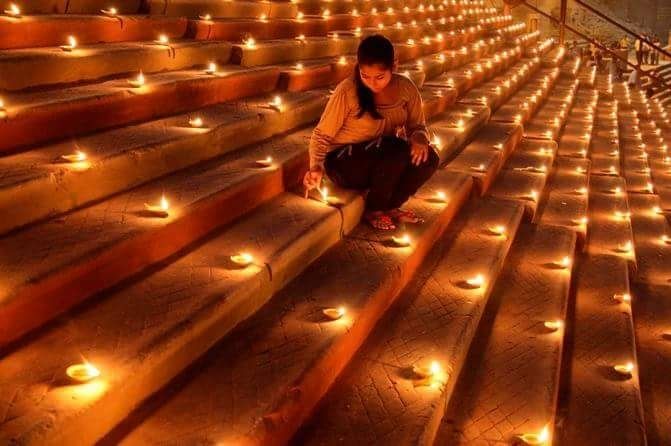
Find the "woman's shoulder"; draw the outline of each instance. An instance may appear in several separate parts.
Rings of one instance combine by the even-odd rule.
[[[404,75],[397,73],[393,73],[393,79],[397,84],[402,97],[406,97],[407,98],[415,95],[419,95],[419,91],[418,88],[412,79],[409,78]]]

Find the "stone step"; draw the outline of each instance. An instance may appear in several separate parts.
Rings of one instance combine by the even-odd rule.
[[[497,281],[481,324],[480,335],[475,339],[463,370],[467,371],[458,383],[446,415],[441,422],[437,444],[490,444],[496,442],[515,444],[524,433],[539,433],[547,426],[548,432],[547,444],[552,444],[558,399],[571,276],[576,240],[575,233],[559,228],[531,225],[520,227],[503,269]],[[566,258],[571,261],[567,269],[553,266]],[[547,327],[548,322],[560,325]]]
[[[621,192],[626,190],[624,181],[621,177],[597,175],[590,174],[590,179],[588,241],[587,247],[589,254],[615,256],[629,263],[632,271],[636,269],[636,261],[630,217],[630,213],[626,193],[615,193],[618,187]]]
[[[634,320],[640,381],[648,444],[662,445],[671,443],[671,382],[668,378],[671,374],[671,351],[669,347],[671,340],[671,331],[668,326],[671,319],[671,302],[668,298],[671,293],[668,281],[666,285],[639,284],[632,290],[635,297],[634,306]],[[666,276],[671,277],[667,269]]]
[[[328,91],[316,91],[284,94],[281,111],[270,109],[267,105],[271,97],[256,97],[209,107],[198,112],[204,124],[204,128],[190,128],[188,122],[193,115],[185,114],[109,131],[0,158],[3,173],[0,200],[5,207],[15,209],[10,218],[5,218],[0,224],[0,233],[42,218],[64,212],[169,173],[292,129],[316,121],[326,103]],[[85,162],[59,163],[61,155],[74,153],[77,149],[84,151],[88,157]],[[33,203],[30,207],[20,205],[26,201]]]
[[[103,15],[65,15],[47,14],[45,15],[25,16],[18,19],[6,17],[0,17],[0,49],[7,49],[58,46],[66,43],[69,35],[75,36],[79,44],[89,45],[104,42],[109,43],[135,41],[149,41],[155,39],[160,34],[164,34],[171,39],[178,39],[184,37],[187,31],[188,20],[184,17],[171,17],[132,15],[120,15],[116,17],[110,17]]]
[[[660,198],[653,194],[628,194],[628,203],[631,214],[631,222],[633,237],[633,242],[637,263],[637,273],[634,281],[657,285],[669,285],[671,278],[671,229],[664,215],[657,213],[661,206]]]
[[[118,444],[158,443],[176,438],[185,444],[208,443],[285,444],[303,423],[370,333],[376,323],[410,280],[435,241],[445,229],[470,193],[471,179],[467,176],[439,170],[408,203],[408,207],[426,219],[424,224],[405,228],[412,241],[411,247],[391,246],[390,233],[382,234],[361,225],[312,265],[243,325],[210,351],[202,361],[182,378],[179,388],[168,389],[173,395],[168,402],[160,395],[128,420],[108,442]],[[346,312],[339,320],[329,321],[321,312],[325,308],[342,306]],[[203,397],[212,402],[207,411],[187,409],[190,417],[183,417],[185,407],[202,407]],[[432,198],[439,189],[449,196],[448,203],[435,203]],[[170,432],[163,428],[164,420],[169,420]],[[214,414],[222,423],[208,422]],[[217,397],[211,400],[205,393],[211,395],[215,388]]]
[[[0,240],[3,252],[12,253],[1,267],[5,273],[7,285],[0,311],[0,345],[10,342],[80,302],[140,272],[154,264],[165,260],[220,226],[227,223],[300,181],[307,167],[307,148],[312,128],[306,128],[214,160],[154,181],[96,204],[15,232]],[[489,111],[485,107],[466,119],[464,134],[449,138],[449,131],[439,131],[443,138],[440,149],[445,153],[453,153],[484,124]],[[168,218],[152,219],[142,211],[144,203],[157,202],[165,193],[176,209],[175,214]],[[254,162],[273,156],[273,165],[269,168],[259,168]],[[457,109],[437,116],[448,122],[454,119],[453,112],[463,116],[463,111]],[[49,248],[48,260],[33,253]],[[57,300],[47,298],[55,293],[67,297]],[[17,262],[18,252],[30,251]],[[438,121],[433,123],[440,130],[444,123]],[[238,144],[244,144],[240,134]]]
[[[17,2],[21,9],[22,14],[98,14],[101,9],[109,8],[109,2],[106,0],[29,0],[31,1]],[[115,0],[114,4],[120,14],[136,14],[140,11],[143,2],[140,0]]]
[[[552,141],[542,141],[523,138],[505,163],[487,194],[493,197],[514,202],[522,206],[525,210],[525,215],[528,221],[535,221],[539,204],[543,200],[547,181],[552,169],[553,157],[556,152],[556,144]],[[549,155],[538,153],[541,149],[550,153]]]
[[[330,32],[360,28],[363,36],[376,30],[385,33],[396,30],[396,24],[400,22],[408,25],[403,26],[403,30],[410,35],[404,38],[417,37],[420,31],[424,32],[428,30],[424,25],[429,25],[437,30],[448,31],[463,28],[466,23],[465,17],[457,18],[453,16],[448,18],[446,13],[419,13],[414,10],[407,13],[398,13],[391,15],[385,14],[375,15],[364,13],[355,16],[350,14],[334,14],[326,21],[320,16],[305,16],[299,19],[261,19],[257,16],[246,19],[229,19],[213,18],[209,20],[197,19],[189,21],[189,36],[199,40],[228,40],[237,41],[242,39],[245,34],[250,34],[260,40],[286,38],[292,38],[298,35],[303,34],[307,36],[324,35]],[[499,29],[505,26],[505,23],[498,23],[491,29]],[[410,25],[414,19],[416,26]],[[380,23],[385,28],[379,29]]]
[[[258,17],[264,13],[269,19],[284,18],[295,18],[298,12],[298,5],[292,2],[258,1],[236,0],[228,2],[214,2],[210,0],[146,0],[145,3],[150,15],[182,16],[197,18],[208,14],[213,17],[242,18]]]
[[[556,80],[558,76],[556,70],[545,69],[541,69],[507,102],[500,107],[492,117],[492,121],[496,122],[526,124],[536,114],[543,104],[546,97],[543,92],[554,86]]]
[[[63,51],[57,47],[12,50],[0,54],[0,69],[3,73],[0,83],[0,89],[14,91],[31,87],[99,80],[108,76],[135,75],[139,72],[148,73],[179,70],[197,66],[205,66],[212,61],[221,64],[229,63],[233,47],[231,43],[223,41],[204,42],[184,40],[171,42],[166,46],[149,41],[141,42],[128,42],[80,46],[69,52]],[[125,80],[118,85],[127,87]]]
[[[318,411],[296,440],[296,444],[433,444],[442,417],[453,392],[486,305],[505,262],[522,216],[522,208],[510,204],[482,201],[467,209],[437,244],[418,272],[417,277],[404,292],[396,305],[379,323],[326,398]],[[428,379],[419,379],[412,370],[415,366],[429,368],[435,360],[441,370]],[[484,277],[484,286],[472,289],[461,284],[478,274]],[[503,224],[508,229],[506,238],[487,234],[487,228]]]
[[[613,296],[630,293],[627,261],[617,256],[586,254],[576,265],[576,286],[575,308],[572,315],[572,340],[566,363],[570,365],[567,372],[566,387],[561,390],[563,397],[561,414],[558,418],[556,440],[557,444],[610,444],[645,445],[646,441],[636,356],[635,340],[629,303],[619,303]],[[609,225],[597,220],[594,215],[601,210],[593,210],[590,201],[589,245],[596,226]],[[617,365],[627,365],[630,361],[634,367],[630,376],[620,374],[613,369]]]
[[[131,87],[126,79],[113,80],[96,84],[67,88],[60,90],[7,95],[7,119],[0,122],[0,131],[8,137],[0,141],[0,152],[54,140],[85,134],[104,129],[158,118],[171,114],[181,113],[214,104],[272,92],[277,87],[280,74],[280,67],[264,67],[242,68],[232,65],[220,66],[218,74],[210,75],[201,70],[173,71],[166,73],[145,76],[145,85],[138,88]],[[188,119],[181,125],[182,131],[189,130]]]
[[[580,245],[584,247],[587,231],[587,222],[590,184],[589,184],[590,164],[589,160],[559,156],[556,166],[549,183],[547,198],[541,205],[539,222],[544,225],[559,226],[573,231],[577,234]]]
[[[52,324],[27,342],[10,352],[0,360],[1,394],[11,398],[3,399],[3,412],[11,415],[3,418],[0,428],[2,443],[40,444],[93,443],[108,432],[145,398],[160,388],[242,321],[259,309],[274,294],[356,225],[363,208],[363,200],[356,194],[339,191],[344,206],[336,208],[292,194],[282,194],[173,260],[124,287],[106,294],[90,305]],[[68,380],[65,371],[70,364],[82,362],[82,357],[101,371],[100,377],[88,383],[76,384]],[[254,256],[254,264],[238,268],[228,257],[245,251]],[[15,372],[20,369],[26,371],[19,378]],[[45,384],[45,377],[54,385]]]
[[[447,165],[446,169],[470,175],[474,181],[474,190],[479,195],[486,194],[499,172],[504,162],[522,138],[522,126],[514,124],[494,123],[490,122],[481,129],[474,141],[469,144]]]

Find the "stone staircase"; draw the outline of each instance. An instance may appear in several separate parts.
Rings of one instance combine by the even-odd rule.
[[[0,207],[5,210],[0,225],[0,444],[475,444],[533,442],[535,433],[543,444],[665,444],[671,441],[670,329],[671,242],[668,228],[671,124],[662,105],[568,58],[562,49],[481,1],[315,0],[284,2],[188,0],[117,0],[114,11],[103,1],[38,0],[0,17]],[[441,167],[407,204],[426,221],[383,234],[359,222],[365,205],[360,193],[329,186],[335,204],[315,195],[306,200],[300,187],[311,132],[335,84],[351,74],[359,39],[378,32],[393,40],[400,62],[399,71],[418,85]],[[93,364],[101,375],[80,384],[68,378],[65,369],[76,363]],[[389,236],[408,235],[408,246],[399,246]],[[241,253],[252,255],[242,267],[232,260]],[[613,367],[631,362],[632,369],[619,374]]]

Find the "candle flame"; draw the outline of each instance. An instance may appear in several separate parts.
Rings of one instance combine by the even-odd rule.
[[[9,5],[9,9],[4,11],[6,15],[16,17],[20,17],[21,13],[20,9],[16,4],[12,3]]]
[[[165,195],[162,195],[160,202],[160,207],[162,210],[167,212],[169,209],[169,203]]]
[[[203,122],[202,118],[198,117],[196,117],[189,120],[189,125],[192,127],[199,128],[197,127],[202,127],[203,123]]]
[[[218,68],[217,64],[213,62],[210,62],[206,71],[209,74],[213,74],[217,72],[217,68]]]
[[[66,374],[72,379],[76,381],[82,382],[86,382],[100,376],[100,371],[93,365],[87,362],[83,362],[85,363],[74,364],[70,366],[66,369]]]
[[[483,275],[482,274],[478,274],[474,277],[466,280],[466,283],[471,286],[477,287],[481,287],[484,284],[485,280]]]
[[[553,321],[545,321],[544,324],[545,327],[552,330],[558,330],[563,327],[563,322],[560,320],[555,320]]]
[[[254,38],[252,37],[247,37],[249,38],[245,39],[244,43],[247,48],[251,49],[255,48],[256,44],[256,42]]]

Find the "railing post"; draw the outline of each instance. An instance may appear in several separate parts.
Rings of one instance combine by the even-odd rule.
[[[568,0],[561,0],[560,11],[560,36],[559,38],[561,46],[565,44],[565,34],[567,10],[567,6]]]

